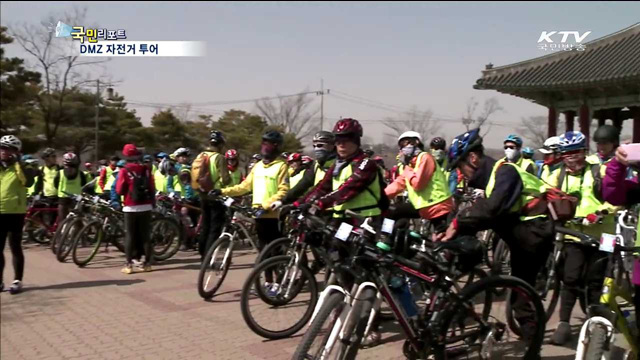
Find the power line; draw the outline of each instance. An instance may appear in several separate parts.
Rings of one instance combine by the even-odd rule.
[[[165,106],[179,106],[183,107],[187,104],[193,106],[209,106],[230,105],[246,103],[252,103],[257,101],[266,100],[275,100],[298,96],[314,94],[319,95],[322,91],[307,91],[293,94],[281,95],[248,99],[233,100],[219,101],[197,102],[193,103],[188,102],[174,103],[161,103]],[[145,102],[144,100],[139,102]],[[145,103],[151,103],[150,101]]]

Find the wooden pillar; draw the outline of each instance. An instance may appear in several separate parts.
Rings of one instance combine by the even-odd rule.
[[[556,136],[557,132],[557,115],[556,111],[554,107],[549,107],[548,110],[548,137]]]
[[[565,120],[565,124],[566,128],[565,129],[567,132],[572,131],[574,130],[574,126],[575,112],[573,111],[566,111],[565,113],[564,111]]]
[[[583,104],[580,109],[579,117],[580,131],[584,134],[585,138],[586,136],[587,146],[589,146],[590,138],[590,125],[591,121],[590,112],[588,106],[585,104]]]

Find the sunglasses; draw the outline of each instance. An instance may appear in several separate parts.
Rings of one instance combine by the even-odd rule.
[[[328,145],[327,144],[321,143],[316,143],[312,145],[314,149],[315,148],[324,148]]]
[[[507,149],[514,149],[518,148],[516,146],[508,145],[506,146],[504,146],[505,151]]]

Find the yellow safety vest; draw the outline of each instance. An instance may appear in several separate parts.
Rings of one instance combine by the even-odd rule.
[[[44,196],[49,197],[55,197],[57,194],[57,190],[54,184],[54,181],[58,173],[58,167],[54,165],[52,168],[45,166],[42,167],[41,170],[43,174],[43,192]]]
[[[230,173],[231,182],[230,186],[234,186],[240,184],[240,183],[242,179],[242,174],[239,168],[236,168],[236,170],[231,172]]]
[[[156,190],[157,191],[163,193],[167,193],[167,180],[166,176],[161,173],[160,170],[156,170],[154,174],[154,182]]]
[[[104,188],[108,191],[111,189],[107,187],[107,184],[114,170],[112,170],[110,166],[108,166],[104,169],[106,169],[105,178],[105,184]],[[97,180],[95,184],[95,191],[97,194],[101,194],[105,192],[104,191],[99,185],[99,179]]]
[[[108,175],[107,181],[105,184],[104,190],[106,191],[110,191],[112,187],[112,186],[116,179],[116,175],[114,174],[118,171],[111,171],[111,174]]]
[[[58,189],[58,197],[65,198],[70,197],[65,192],[70,194],[77,195],[81,194],[82,189],[81,180],[81,175],[78,171],[76,178],[70,181],[64,174],[64,170],[60,170],[59,173],[60,177]]]
[[[278,190],[278,177],[281,167],[286,166],[286,164],[281,160],[277,160],[267,166],[261,161],[255,164],[252,170],[253,174],[252,195],[252,205],[257,206],[261,206],[267,200],[276,194]]]
[[[516,164],[507,162],[502,162],[503,165],[513,166],[517,171],[523,184],[523,189],[519,200],[514,204],[510,210],[511,213],[519,213],[524,206],[547,190],[550,187],[544,183],[534,175],[526,171]],[[494,167],[485,191],[486,197],[490,197],[495,187],[497,168]],[[546,215],[539,215],[537,216],[521,216],[519,220],[526,221],[535,218],[544,216]]]
[[[22,214],[26,213],[27,205],[27,191],[25,187],[26,179],[18,162],[7,168],[0,167],[0,214]]]
[[[290,188],[292,188],[296,186],[300,181],[303,177],[304,173],[304,170],[300,171],[295,175],[293,176],[290,176],[289,185],[290,183]]]
[[[444,201],[451,197],[447,182],[444,175],[438,163],[434,161],[436,165],[436,168],[429,182],[426,187],[418,191],[416,191],[410,184],[410,180],[405,178],[405,183],[408,194],[409,201],[413,205],[415,209],[420,209],[431,206]],[[423,152],[418,155],[416,162],[420,163],[423,157],[428,153]]]
[[[375,179],[369,186],[356,196],[344,203],[334,207],[334,217],[344,217],[344,210],[350,210],[355,212],[362,216],[367,217],[381,215],[381,210],[378,206],[379,196],[386,196],[380,192],[379,175],[381,174],[377,173]],[[339,176],[333,178],[332,187],[333,191],[337,190],[353,173],[353,168],[354,164],[350,163],[344,167],[338,175]],[[362,160],[362,162],[370,161],[369,158]]]

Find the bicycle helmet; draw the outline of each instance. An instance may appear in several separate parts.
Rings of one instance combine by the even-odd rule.
[[[534,150],[530,147],[525,147],[524,149],[523,147],[522,153],[525,158],[530,159],[534,156]]]
[[[430,143],[430,148],[438,150],[444,150],[446,147],[446,141],[444,138],[440,137],[436,137],[432,139]]]
[[[190,156],[190,151],[188,148],[182,147],[174,151],[173,155],[176,157],[181,156]]]
[[[116,165],[119,168],[123,168],[126,164],[125,160],[119,160]]]
[[[287,161],[288,163],[296,161],[302,161],[302,155],[298,153],[292,153],[287,157]]]
[[[26,154],[22,156],[21,159],[22,162],[26,162],[34,159],[32,155]]]
[[[283,143],[284,139],[283,140],[283,136],[279,131],[273,130],[269,130],[263,134],[262,139],[263,141],[267,141],[279,145]]]
[[[170,157],[164,152],[160,152],[156,154],[156,158],[164,159]]]
[[[159,164],[158,169],[160,170],[161,174],[166,176],[170,171],[172,168],[175,169],[175,162],[169,159],[163,159],[163,161]]]
[[[68,152],[63,155],[63,164],[66,166],[78,166],[80,161],[76,154],[72,152]]]
[[[92,168],[92,163],[88,162],[86,162],[85,164],[84,162],[84,167],[88,169]]]
[[[510,135],[508,135],[504,141],[504,143],[508,142],[512,142],[516,144],[519,148],[520,147],[523,145],[523,141],[519,136],[512,134]]]
[[[210,133],[210,141],[211,143],[220,144],[227,142],[226,141],[222,133],[223,132],[221,132],[217,130],[212,130]]]
[[[312,141],[315,142],[329,143],[333,144],[335,141],[335,136],[332,132],[326,131],[318,131],[314,136]]]
[[[459,161],[465,158],[472,150],[476,149],[482,145],[482,138],[480,135],[480,128],[476,128],[458,136],[454,138],[451,144],[449,151],[449,164],[448,169],[451,170],[458,166]]]
[[[401,140],[409,138],[414,138],[421,142],[422,144],[422,137],[418,132],[412,131],[407,131],[403,133],[398,137],[398,142],[399,144]]]
[[[610,125],[603,125],[598,128],[594,134],[593,139],[597,143],[606,143],[619,144],[620,133],[618,129],[614,126]]]
[[[255,154],[252,156],[252,160],[258,161],[262,160],[262,156],[259,154]]]
[[[289,153],[287,152],[283,152],[282,151],[281,156],[285,161],[288,159]]]
[[[55,155],[55,150],[52,148],[46,148],[41,154],[41,158],[47,158],[51,156]]]
[[[544,145],[543,143],[543,148],[542,148],[538,150],[543,154],[551,154],[559,151],[560,147],[560,137],[558,136],[554,136],[545,140]]]
[[[22,143],[16,136],[12,135],[6,135],[1,138],[0,139],[0,146],[12,148],[18,151],[21,151],[22,145]]]
[[[560,144],[559,144],[561,152],[566,152],[583,149],[587,149],[586,141],[586,137],[579,131],[570,131],[560,136]]]
[[[335,125],[333,129],[334,135],[339,136],[344,136],[349,135],[357,137],[363,137],[363,129],[361,125],[357,120],[350,118],[346,118],[338,121]]]
[[[239,158],[238,157],[237,151],[234,149],[229,149],[225,154],[225,158],[228,160],[235,159]]]
[[[313,159],[311,157],[307,156],[302,156],[302,165],[305,166],[306,166],[312,163],[313,161]]]
[[[364,151],[365,155],[368,157],[373,157],[375,153],[372,149],[368,149]]]
[[[144,155],[143,158],[143,162],[152,162],[153,160],[152,156],[150,155]]]

